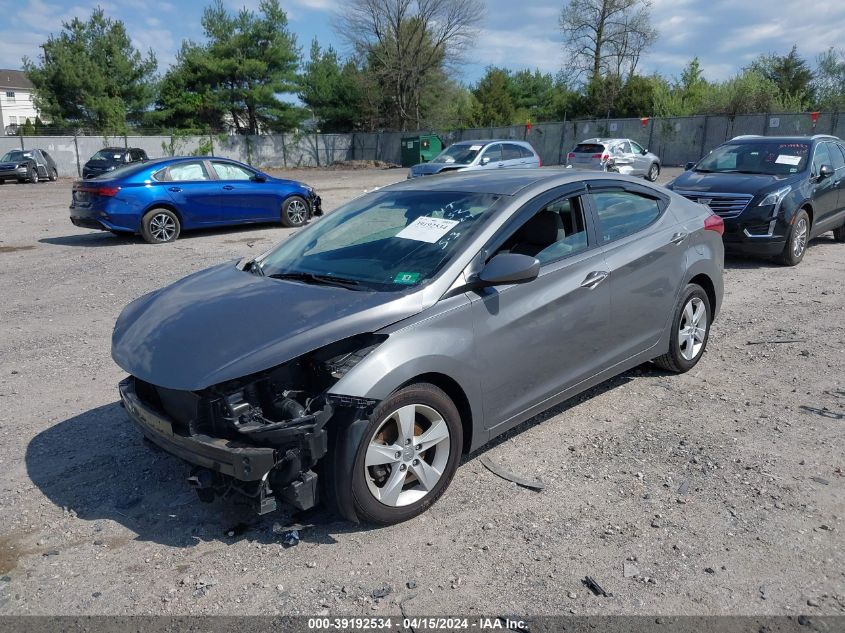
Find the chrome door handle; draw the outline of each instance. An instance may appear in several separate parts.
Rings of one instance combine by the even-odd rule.
[[[175,192],[181,192],[182,189],[179,187],[174,186],[168,188],[168,191]]]
[[[222,188],[225,190],[233,190],[234,188],[234,186],[230,185],[224,185]]]
[[[670,241],[675,244],[679,244],[683,243],[688,236],[688,234],[684,232],[678,232],[673,235]]]
[[[608,277],[610,273],[606,271],[594,271],[589,273],[585,279],[580,283],[581,287],[591,289],[595,288]]]

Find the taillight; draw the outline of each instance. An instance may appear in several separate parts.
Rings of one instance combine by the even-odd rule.
[[[568,159],[574,159],[576,155],[575,154],[574,152],[569,152],[567,156]]]
[[[609,158],[609,154],[602,154],[596,153],[598,154],[593,154],[592,157],[594,159],[599,159],[603,161],[607,161]]]
[[[538,167],[542,167],[542,160],[538,155],[538,160],[539,164]]]
[[[120,186],[113,186],[109,187],[105,186],[80,186],[75,189],[77,190],[105,197],[115,197],[120,190]]]
[[[724,234],[724,223],[723,219],[719,216],[711,213],[706,219],[705,217],[704,226],[704,230],[711,230],[717,232],[720,236]]]

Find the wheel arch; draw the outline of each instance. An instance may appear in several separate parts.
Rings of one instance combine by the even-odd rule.
[[[143,219],[150,211],[161,208],[166,209],[174,213],[179,221],[180,225],[180,230],[184,230],[185,224],[183,216],[177,207],[171,203],[167,202],[160,202],[156,201],[149,204],[142,212],[139,217],[137,232],[141,231]]]
[[[463,437],[463,452],[468,453],[472,444],[473,426],[472,408],[465,392],[458,382],[445,374],[437,372],[430,372],[413,377],[401,385],[397,390],[418,383],[429,383],[435,385],[446,393],[455,405],[460,415]]]
[[[716,314],[718,310],[718,300],[715,285],[709,275],[705,273],[699,273],[691,278],[688,283],[698,285],[704,290],[707,295],[713,314]]]

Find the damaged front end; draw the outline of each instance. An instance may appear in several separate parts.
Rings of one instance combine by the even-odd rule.
[[[317,465],[328,451],[328,434],[331,421],[341,419],[352,420],[370,415],[377,402],[373,400],[329,394],[327,390],[384,340],[385,336],[367,334],[339,341],[266,371],[196,391],[170,390],[129,375],[119,386],[121,399],[130,417],[141,429],[147,439],[166,451],[194,465],[189,481],[204,502],[237,494],[251,499],[260,514],[274,511],[280,500],[299,509],[309,509],[319,502]]]

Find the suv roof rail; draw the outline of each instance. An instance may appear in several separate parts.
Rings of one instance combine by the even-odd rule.
[[[745,135],[741,135],[733,137],[731,140],[735,140],[749,138],[759,138],[763,137],[760,135],[752,134],[749,134]]]
[[[811,140],[813,140],[825,138],[840,140],[837,136],[830,134],[816,134],[811,137]]]

